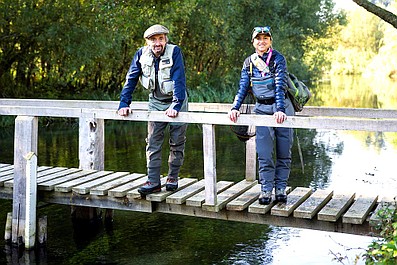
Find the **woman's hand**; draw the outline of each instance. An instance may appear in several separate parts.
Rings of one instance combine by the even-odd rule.
[[[280,124],[284,122],[286,119],[287,121],[287,116],[284,112],[278,111],[274,113],[273,116],[276,122]]]
[[[233,122],[236,122],[238,118],[240,115],[240,111],[233,109],[234,110],[230,110],[228,113],[228,115],[229,119]]]

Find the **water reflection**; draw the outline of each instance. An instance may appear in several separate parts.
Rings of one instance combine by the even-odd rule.
[[[314,94],[309,104],[315,106],[341,107],[364,108],[370,108],[395,109],[397,101],[397,82],[394,82],[389,79],[369,78],[358,76],[331,76],[328,81],[319,83],[313,90]]]

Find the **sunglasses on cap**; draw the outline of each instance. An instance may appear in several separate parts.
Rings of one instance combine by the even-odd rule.
[[[254,32],[261,33],[270,33],[270,27],[268,26],[264,26],[266,27],[255,27],[253,30],[253,34]]]

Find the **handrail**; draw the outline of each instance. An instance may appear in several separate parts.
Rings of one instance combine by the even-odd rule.
[[[225,113],[205,112],[180,112],[177,118],[168,118],[163,112],[142,110],[133,110],[132,114],[126,117],[117,115],[116,109],[101,109],[79,108],[68,108],[41,106],[20,106],[0,105],[0,115],[32,116],[39,117],[61,117],[78,118],[83,117],[110,120],[149,121],[178,122],[205,124],[228,125],[247,125],[264,126],[283,127],[313,129],[326,129],[349,130],[370,131],[397,132],[397,110],[390,110],[387,112],[391,118],[367,118],[371,115],[363,115],[365,118],[353,117],[343,117],[339,116],[335,117],[325,116],[291,116],[282,124],[277,124],[271,116],[267,116],[250,114],[242,114],[236,123],[231,122]],[[360,112],[366,113],[365,109],[361,109]]]
[[[39,106],[37,107],[45,106],[49,108],[77,108],[100,109],[118,109],[119,101],[80,100],[62,100],[40,99],[24,99],[2,98],[0,100],[0,106],[8,107],[27,106]],[[362,108],[351,108],[327,107],[305,106],[302,112],[295,113],[298,116],[320,116],[343,117],[379,118],[386,118],[397,119],[397,109],[384,109]],[[230,110],[231,104],[223,103],[203,103],[189,102],[189,111],[192,112],[214,112],[212,113],[226,112]],[[148,103],[145,101],[132,101],[131,108],[139,110],[147,110]]]

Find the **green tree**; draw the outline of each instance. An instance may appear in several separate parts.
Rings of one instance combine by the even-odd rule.
[[[153,24],[161,23],[170,28],[170,40],[181,46],[185,56],[188,86],[192,93],[197,92],[200,100],[229,101],[236,90],[243,59],[254,51],[250,41],[251,29],[259,24],[272,26],[275,48],[281,51],[287,58],[289,69],[301,76],[308,77],[312,68],[306,66],[303,61],[306,39],[310,37],[323,37],[330,26],[334,25],[338,18],[333,12],[333,0],[309,0],[298,2],[290,0],[277,1],[232,0],[224,1],[196,0],[173,1],[169,0],[128,1],[88,0],[73,1],[69,0],[0,0],[0,73],[1,97],[80,98],[95,98],[107,94],[114,99],[120,91],[129,64],[136,49],[145,44],[142,35],[147,27]]]

